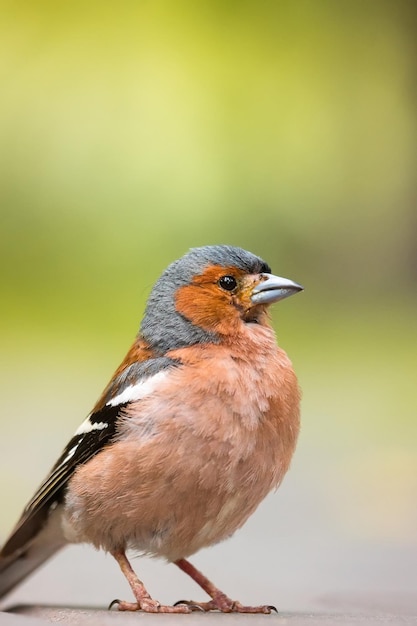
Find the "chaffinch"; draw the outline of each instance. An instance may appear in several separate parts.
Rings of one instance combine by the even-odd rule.
[[[233,534],[251,515],[266,495],[280,484],[290,464],[299,429],[299,388],[290,360],[278,345],[268,319],[268,306],[303,289],[291,280],[272,275],[269,266],[260,258],[240,248],[223,245],[194,248],[167,268],[151,291],[139,333],[90,415],[81,425],[26,508],[0,553],[0,597],[8,592],[66,543],[87,542],[108,552],[116,559],[132,590],[136,602],[114,601],[119,609],[161,613],[188,613],[194,610],[253,613],[271,613],[272,606],[245,606],[228,598],[186,559],[190,555]],[[181,601],[173,606],[164,606],[151,597],[133,570],[125,554],[129,549],[173,562],[203,588],[211,598],[208,602]]]

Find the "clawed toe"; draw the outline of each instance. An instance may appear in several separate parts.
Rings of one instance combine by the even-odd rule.
[[[209,610],[211,610],[207,608],[205,608],[205,605],[211,604],[208,602],[204,603],[200,603],[186,600],[179,600],[173,604],[174,607],[181,606],[186,606],[192,611],[196,611],[205,612]]]
[[[122,611],[135,611],[140,610],[140,606],[137,602],[135,603],[123,601],[119,599],[114,599],[110,604],[108,608],[108,610],[112,610],[114,608],[113,607],[117,606],[117,610]]]
[[[186,614],[191,613],[193,609],[184,602],[176,603],[177,604],[172,606],[166,605],[162,605],[157,601],[151,598],[147,598],[135,603],[128,602],[117,599],[113,600],[109,606],[109,610],[116,606],[119,611],[140,611],[148,613],[169,613]]]
[[[192,612],[199,611],[204,612],[217,611],[225,613],[236,613],[259,614],[269,614],[273,612],[279,613],[276,607],[272,605],[249,606],[245,606],[226,597],[223,596],[216,599],[213,599],[207,602],[200,602],[181,600],[175,603],[174,606],[186,605]]]
[[[239,602],[235,602],[231,612],[243,613],[256,614],[271,614],[272,612],[279,613],[276,607],[272,605],[248,606],[242,606]]]
[[[120,602],[120,600],[119,599],[114,599],[108,606],[108,608],[109,612],[114,606],[119,604]]]

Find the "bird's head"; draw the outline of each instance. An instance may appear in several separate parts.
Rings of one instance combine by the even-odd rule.
[[[147,342],[158,352],[164,353],[169,350],[197,343],[219,343],[227,337],[235,336],[243,324],[268,324],[267,309],[271,304],[296,293],[304,288],[293,281],[273,275],[269,266],[260,258],[240,248],[224,245],[216,245],[191,249],[188,253],[170,265],[157,281],[149,297],[140,332]]]

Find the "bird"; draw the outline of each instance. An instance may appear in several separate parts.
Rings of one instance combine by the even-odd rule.
[[[285,351],[278,345],[269,314],[269,306],[304,289],[298,283],[272,274],[269,265],[256,255],[241,248],[222,244],[193,248],[166,268],[151,290],[137,337],[91,412],[82,423],[29,503],[0,551],[0,597],[4,596],[56,552],[70,543],[88,543],[112,555],[131,588],[135,601],[115,600],[110,604],[122,611],[142,611],[148,613],[190,613],[194,611],[234,613],[272,613],[274,605],[251,606],[231,599],[187,560],[200,549],[229,538],[248,519],[268,493],[279,486],[290,465],[300,428],[300,389],[293,366]],[[161,558],[188,574],[211,598],[204,602],[182,600],[166,606],[152,597],[131,566],[127,553]]]

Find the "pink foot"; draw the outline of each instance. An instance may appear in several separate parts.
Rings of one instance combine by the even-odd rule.
[[[179,601],[175,606],[187,605],[192,611],[200,610],[204,612],[215,611],[219,611],[225,613],[269,614],[273,612],[278,612],[276,608],[271,605],[249,606],[242,605],[240,602],[234,601],[229,598],[223,593],[218,593],[212,600],[205,602],[184,601],[184,600]]]
[[[116,605],[119,611],[142,611],[148,613],[179,613],[186,614],[191,613],[193,609],[186,603],[179,603],[174,606],[161,605],[158,601],[151,598],[143,598],[140,603],[138,602],[133,603],[116,599],[110,604],[109,609]]]

